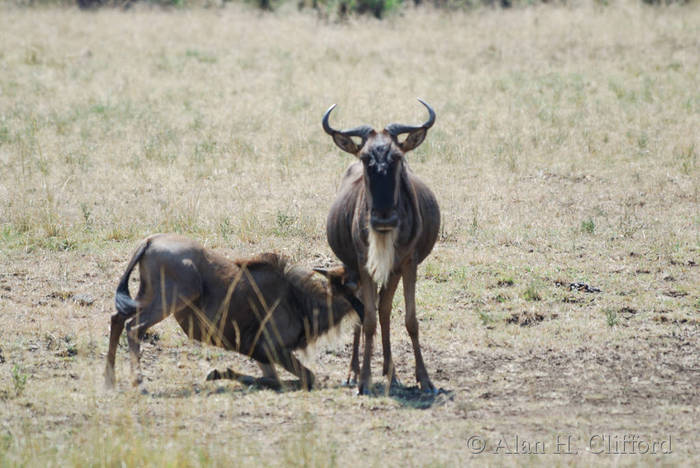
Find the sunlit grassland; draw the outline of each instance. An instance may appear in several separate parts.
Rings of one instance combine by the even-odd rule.
[[[102,11],[0,8],[0,465],[232,465],[461,464],[536,464],[545,458],[471,454],[465,442],[472,434],[546,438],[565,432],[639,433],[646,437],[675,436],[674,454],[664,457],[551,457],[551,464],[684,463],[697,458],[697,384],[700,263],[700,12],[697,5],[650,9],[629,1],[604,8],[593,4],[463,13],[420,10],[382,20],[356,19],[340,25],[286,9],[269,15],[231,5],[223,9]],[[354,398],[351,389],[337,387],[349,365],[348,332],[309,358],[321,384],[318,391],[277,393],[203,381],[208,368],[230,366],[257,373],[245,358],[190,344],[169,320],[154,328],[159,338],[144,347],[147,396],[129,389],[127,355],[121,348],[117,358],[118,391],[102,390],[102,372],[114,286],[139,238],[155,232],[174,231],[188,234],[232,257],[277,249],[307,266],[333,258],[325,240],[325,217],[350,156],[339,151],[321,128],[320,119],[327,106],[338,103],[331,122],[337,127],[423,122],[426,114],[415,98],[422,97],[437,110],[437,121],[423,145],[407,157],[411,168],[435,190],[443,215],[440,241],[419,271],[418,312],[427,367],[436,385],[454,392],[424,411],[394,397]],[[393,347],[401,381],[413,386],[413,356],[403,324],[403,299],[397,293],[392,324]],[[374,381],[381,381],[380,350],[373,361]],[[585,283],[601,292],[572,291],[570,283]],[[70,298],[88,293],[95,301],[84,307]],[[568,367],[553,367],[564,356]]]

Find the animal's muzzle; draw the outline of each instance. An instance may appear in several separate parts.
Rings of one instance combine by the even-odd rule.
[[[372,228],[377,231],[388,231],[392,230],[398,226],[399,217],[397,211],[393,211],[387,216],[380,216],[374,213],[371,215],[370,222]]]

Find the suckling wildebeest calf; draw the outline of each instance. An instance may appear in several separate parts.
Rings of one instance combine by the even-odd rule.
[[[391,124],[379,133],[367,125],[341,131],[333,129],[329,123],[329,116],[335,105],[328,109],[322,120],[324,129],[341,149],[354,155],[359,159],[347,169],[327,219],[327,238],[332,249],[353,275],[359,275],[361,295],[365,308],[365,316],[362,323],[365,339],[362,368],[360,373],[358,354],[360,326],[355,329],[350,375],[358,376],[358,393],[368,393],[371,377],[370,361],[377,318],[377,287],[380,288],[378,305],[384,358],[383,373],[388,376],[392,384],[397,381],[390,350],[390,319],[392,300],[400,278],[402,277],[406,312],[405,323],[413,345],[416,367],[416,377],[423,391],[435,391],[424,364],[420,348],[415,306],[415,290],[417,267],[431,251],[439,233],[440,215],[438,204],[431,190],[410,171],[404,155],[420,145],[435,120],[435,113],[429,105],[419,99],[429,112],[429,119],[421,126]]]
[[[355,296],[357,284],[348,281],[343,266],[330,270],[315,269],[328,278],[328,284],[312,278],[312,272],[289,266],[285,259],[275,254],[263,254],[256,257],[232,261],[187,238],[169,234],[157,234],[145,239],[136,250],[119,282],[115,298],[116,312],[111,319],[111,329],[105,376],[107,386],[113,386],[115,381],[114,363],[118,341],[126,323],[127,335],[135,386],[142,381],[140,366],[140,343],[147,329],[172,314],[189,337],[202,342],[242,353],[255,359],[262,370],[264,379],[277,381],[273,363],[280,364],[288,371],[300,378],[303,387],[312,388],[314,375],[296,359],[291,351],[305,348],[318,337],[339,323],[352,310],[363,320],[363,305]],[[140,285],[136,298],[131,298],[128,285],[130,276],[137,263],[139,265]]]

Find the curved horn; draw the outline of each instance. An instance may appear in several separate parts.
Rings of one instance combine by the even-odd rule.
[[[337,132],[338,131],[334,129],[330,126],[328,121],[329,119],[330,114],[337,104],[332,104],[324,114],[323,116],[322,123],[324,131],[331,136]]]
[[[336,104],[333,104],[325,113],[322,120],[323,129],[328,134],[333,137],[334,142],[343,150],[350,153],[355,154],[363,147],[369,135],[374,130],[370,127],[365,125],[346,130],[337,130],[331,127],[329,123],[329,117]],[[357,145],[350,137],[358,137],[362,139],[361,144]]]
[[[419,126],[409,126],[401,124],[395,123],[387,125],[386,130],[389,134],[395,137],[401,134],[415,131],[421,129],[427,130],[432,127],[435,121],[436,117],[435,111],[433,110],[431,106],[424,101],[418,97],[418,101],[426,107],[429,113],[429,117],[427,121],[423,124]]]

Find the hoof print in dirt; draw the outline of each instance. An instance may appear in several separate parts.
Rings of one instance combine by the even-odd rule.
[[[675,298],[684,297],[688,295],[688,293],[684,291],[672,290],[663,293],[664,296]]]
[[[545,320],[545,315],[538,312],[522,312],[520,313],[513,313],[507,318],[505,320],[507,324],[517,324],[523,327],[536,325]],[[551,314],[548,318],[551,319],[555,318],[559,315],[555,314]]]
[[[74,346],[70,346],[65,349],[59,351],[55,353],[55,356],[58,357],[69,358],[77,355],[77,350]]]
[[[88,306],[92,305],[95,301],[94,297],[88,294],[76,294],[71,296],[71,298],[73,302],[81,306]]]
[[[593,287],[585,283],[578,282],[574,282],[569,285],[569,290],[573,291],[577,291],[589,293],[600,293],[601,291],[599,288]]]
[[[558,287],[567,287],[571,291],[576,291],[590,293],[598,293],[602,292],[600,288],[594,287],[582,282],[569,282],[561,280],[557,280],[553,283]]]
[[[54,291],[45,297],[51,299],[57,299],[61,301],[65,301],[70,300],[76,304],[82,306],[89,306],[93,304],[96,299],[92,295],[88,294],[84,294],[80,293],[76,294],[70,291]]]

